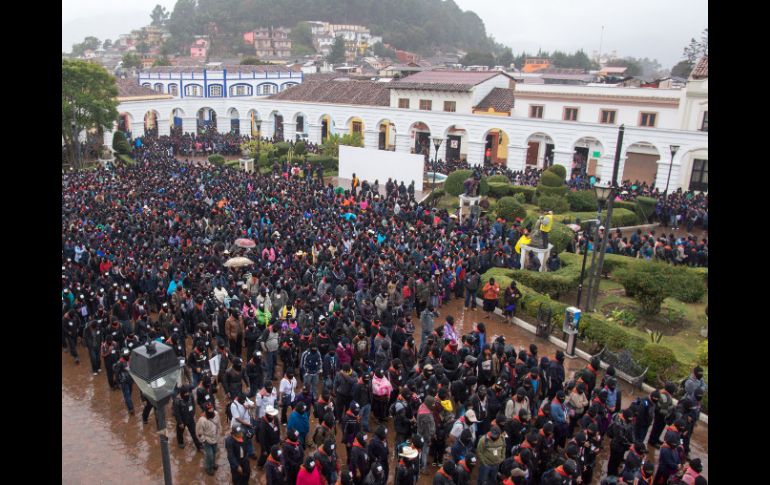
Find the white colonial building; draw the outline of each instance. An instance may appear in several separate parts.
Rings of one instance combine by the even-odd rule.
[[[663,188],[671,171],[670,188],[708,189],[707,64],[696,80],[681,90],[642,88],[601,88],[555,85],[515,86],[511,78],[502,72],[424,72],[393,82],[338,80],[310,80],[267,97],[158,97],[120,98],[121,125],[135,136],[141,136],[148,118],[157,120],[159,135],[169,134],[171,126],[181,126],[184,132],[195,131],[201,120],[223,117],[218,130],[237,127],[240,133],[288,139],[305,139],[318,144],[331,134],[360,133],[367,148],[434,154],[432,137],[442,138],[439,159],[466,158],[472,165],[487,160],[519,170],[529,166],[565,165],[568,174],[581,169],[607,180],[611,178],[620,124],[626,127],[620,154],[620,178],[653,182]],[[672,159],[671,146],[680,147]]]

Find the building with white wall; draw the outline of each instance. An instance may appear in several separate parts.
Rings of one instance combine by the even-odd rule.
[[[167,134],[175,123],[186,131],[194,131],[200,113],[216,113],[220,117],[219,128],[238,125],[241,133],[270,137],[279,133],[286,139],[304,138],[318,144],[332,134],[361,133],[366,147],[417,153],[427,143],[433,157],[431,138],[438,137],[443,141],[438,156],[445,159],[458,155],[473,164],[482,162],[493,147],[493,161],[504,163],[515,171],[528,166],[563,165],[571,175],[576,155],[584,157],[588,172],[610,180],[620,124],[625,124],[625,135],[620,153],[620,179],[655,181],[657,187],[664,187],[670,169],[671,177],[670,188],[707,190],[708,133],[683,125],[682,100],[701,99],[694,93],[654,89],[608,88],[595,89],[577,86],[532,86],[539,91],[521,90],[518,84],[507,102],[508,114],[498,103],[512,90],[502,85],[511,79],[499,73],[461,73],[492,76],[473,85],[471,90],[441,86],[446,83],[423,80],[423,86],[408,86],[406,80],[390,83],[363,81],[310,81],[268,97],[193,97],[122,101],[118,109],[132,126],[134,135],[141,134],[146,112],[156,113],[160,135]],[[544,105],[542,116],[531,116],[531,105]],[[455,111],[443,111],[444,101],[455,101]],[[431,109],[420,109],[420,100],[431,100]],[[399,107],[400,99],[410,99],[409,107]],[[670,148],[673,144],[680,147],[672,159]],[[706,88],[702,82],[693,88],[702,92]],[[602,111],[615,112],[614,116],[602,115]],[[643,113],[655,113],[654,121]],[[567,107],[578,110],[567,114]]]

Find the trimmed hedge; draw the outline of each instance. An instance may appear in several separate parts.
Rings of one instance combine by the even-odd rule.
[[[567,201],[569,202],[570,210],[578,212],[581,211],[587,211],[596,210],[597,206],[597,199],[593,190],[584,190],[582,191],[571,191],[567,192],[566,197]]]
[[[339,161],[337,157],[328,156],[324,155],[311,155],[307,157],[307,161],[308,161],[312,164],[320,163],[324,170],[339,170]]]
[[[489,182],[489,196],[496,198],[502,198],[508,196],[513,196],[514,194],[513,186],[508,183],[494,182]]]
[[[659,344],[648,343],[644,346],[639,354],[638,360],[641,366],[649,368],[645,378],[651,382],[655,382],[659,378],[665,381],[672,381],[677,382],[684,368],[683,365],[679,362],[671,349]]]
[[[294,151],[295,155],[304,155],[306,151],[305,141],[298,141],[294,146]]]
[[[640,217],[640,220],[649,221],[654,214],[655,216],[655,209],[657,202],[656,198],[641,196],[636,198],[637,207],[637,211]]]
[[[564,177],[560,177],[558,174],[552,171],[546,170],[541,176],[539,185],[550,187],[559,187],[564,186]]]
[[[510,184],[510,180],[507,176],[503,175],[494,175],[489,177],[488,178],[488,182],[491,183],[499,183]]]
[[[502,197],[497,201],[496,211],[497,215],[502,218],[511,223],[518,217],[524,220],[527,216],[527,212],[523,205],[518,201],[512,197]]]
[[[276,149],[275,155],[278,157],[281,157],[286,155],[291,147],[291,145],[287,142],[280,142],[273,144]]]
[[[569,188],[566,185],[558,187],[553,187],[538,185],[536,188],[536,197],[547,196],[566,197]],[[533,203],[537,203],[536,202],[533,198]]]
[[[566,179],[566,167],[562,166],[564,165],[554,164],[545,171],[546,172],[551,172],[557,175],[561,178],[562,181]]]
[[[645,339],[639,336],[633,335],[624,330],[620,325],[609,322],[598,314],[584,313],[581,318],[581,323],[582,328],[581,333],[587,341],[593,343],[597,352],[605,345],[611,351],[617,351],[628,349],[636,358],[647,343]]]
[[[552,210],[556,214],[560,214],[569,211],[569,204],[566,198],[554,196],[543,195],[538,197],[537,202],[539,207],[544,211]]]
[[[449,195],[458,196],[464,193],[464,181],[470,177],[473,173],[472,170],[457,170],[448,175],[448,176],[444,183],[444,189]],[[482,177],[480,182],[479,191],[480,195],[487,195],[489,192],[489,185],[486,177]]]
[[[225,163],[225,158],[221,155],[215,154],[208,157],[208,161],[213,165],[217,166],[221,166]]]
[[[116,131],[113,136],[112,148],[118,153],[127,155],[131,152],[131,148],[122,131]]]
[[[445,193],[444,189],[438,189],[433,191],[432,191],[425,200],[424,204],[431,204],[435,200],[442,199],[440,198],[444,197]]]
[[[632,226],[637,225],[639,221],[636,214],[626,209],[619,209],[613,208],[611,228]],[[588,225],[587,220],[596,218],[596,212],[574,212],[570,214],[573,220],[579,218],[581,221],[580,225],[583,230],[587,229]],[[606,211],[602,211],[603,223],[606,216]]]
[[[619,201],[615,200],[613,204],[614,209],[621,208],[626,209],[633,212],[636,212],[637,206],[638,205],[634,202],[628,201]]]
[[[518,201],[522,205],[526,203],[526,197],[524,193],[517,193],[513,195],[513,198]]]
[[[133,165],[137,162],[127,154],[119,154],[118,157],[120,159],[127,165]]]
[[[532,203],[534,197],[536,193],[536,187],[530,186],[524,186],[514,185],[510,187],[512,187],[513,195],[520,193],[524,194],[527,203]]]

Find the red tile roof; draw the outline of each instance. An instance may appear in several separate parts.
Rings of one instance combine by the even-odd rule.
[[[448,91],[467,92],[471,91],[474,85],[470,84],[440,83],[428,83],[406,82],[399,81],[387,83],[389,88],[392,89],[419,90]]]
[[[699,61],[696,65],[691,74],[692,79],[701,79],[708,78],[708,55],[704,55]]]
[[[514,105],[514,93],[513,89],[497,88],[493,88],[488,95],[484,97],[474,109],[487,110],[491,107],[498,112],[508,112],[510,113]]]
[[[500,71],[469,71],[449,70],[445,71],[433,70],[423,71],[404,78],[398,82],[411,83],[427,83],[463,85],[476,85],[494,77],[500,74],[508,75]]]
[[[323,81],[305,80],[304,82],[268,97],[271,99],[293,101],[300,101],[339,104],[347,104],[377,106],[390,106],[390,96],[387,87],[388,83],[368,81]]]
[[[212,71],[220,71],[225,69],[230,73],[235,73],[239,72],[248,73],[256,72],[260,73],[269,72],[301,72],[301,66],[294,66],[290,67],[283,65],[221,65],[219,66],[158,66],[145,69],[141,72],[150,73],[183,73],[192,72],[201,73],[205,70]]]
[[[118,78],[116,82],[118,89],[118,98],[153,96],[163,96],[159,93],[150,88],[139,85],[135,79],[131,78],[124,78],[126,79]]]

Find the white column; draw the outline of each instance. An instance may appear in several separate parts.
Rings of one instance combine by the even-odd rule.
[[[197,117],[182,117],[182,129],[183,133],[197,133]]]
[[[246,136],[251,136],[251,119],[249,118],[239,118],[239,132],[241,136],[248,135]]]
[[[268,119],[262,120],[261,129],[261,136],[267,138],[272,138],[274,135],[274,119],[271,115]]]
[[[322,142],[321,138],[322,130],[322,126],[319,124],[309,124],[309,141],[315,144],[319,144]]]
[[[411,153],[412,143],[412,137],[408,134],[396,133],[396,151],[404,153]]]
[[[371,130],[364,130],[364,147],[366,148],[379,149],[379,132]]]
[[[467,159],[468,163],[472,165],[483,164],[484,159],[485,143],[477,141],[469,141],[468,144]]]
[[[169,136],[170,134],[170,127],[168,123],[159,123],[161,122],[157,123],[158,132],[158,136]]]
[[[143,120],[141,121],[135,121],[131,123],[131,132],[132,138],[136,139],[136,138],[144,136],[144,122]]]
[[[507,168],[514,171],[520,171],[524,170],[526,163],[526,158],[528,150],[528,147],[520,147],[509,145],[508,147],[508,151]]]
[[[284,129],[284,140],[288,142],[290,141],[294,141],[295,139],[296,127],[296,123],[292,121],[288,122],[284,121],[283,125]]]
[[[573,155],[573,151],[567,151],[553,150],[554,160],[554,165],[558,164],[564,166],[566,170],[566,177],[568,181],[570,177],[572,169]]]
[[[669,168],[671,173],[668,188],[669,193],[676,190],[683,184],[681,156],[674,157],[673,166],[670,159],[659,159],[657,163],[657,172],[655,181],[655,185],[659,191],[665,190],[667,181],[669,177]]]

